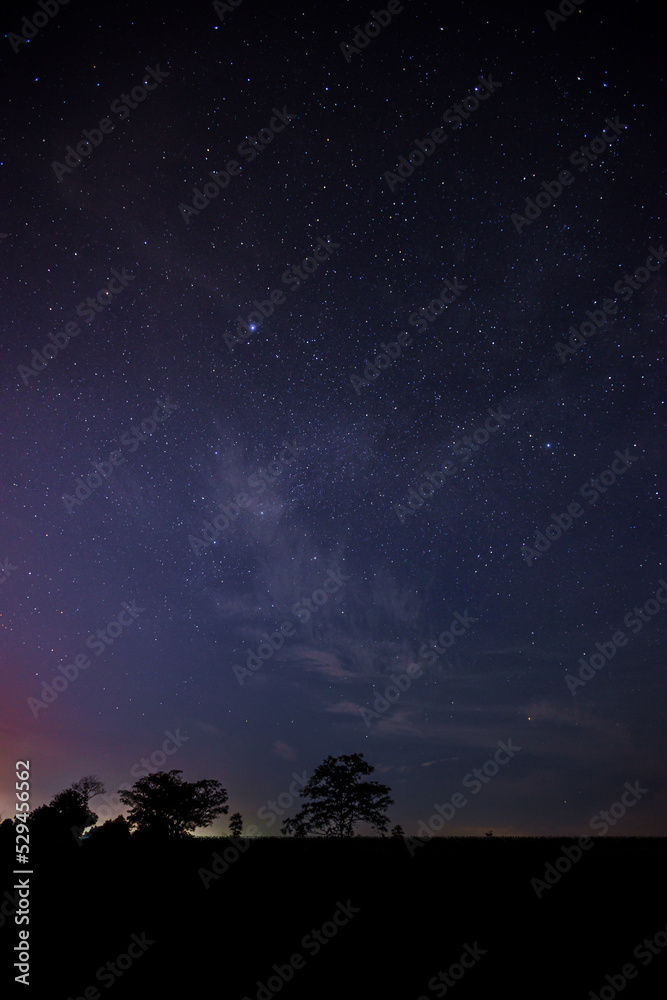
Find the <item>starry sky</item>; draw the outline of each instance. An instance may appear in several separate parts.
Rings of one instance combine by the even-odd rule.
[[[19,32],[39,6],[26,2],[3,10],[2,269],[0,603],[2,814],[11,814],[14,761],[31,759],[33,808],[88,772],[100,775],[108,791],[135,780],[142,758],[191,780],[216,777],[229,790],[230,806],[265,835],[278,832],[256,813],[329,756],[361,752],[392,791],[391,821],[412,833],[505,743],[521,748],[447,824],[444,834],[579,834],[635,780],[649,790],[612,833],[666,834],[664,607],[655,597],[667,575],[662,548],[663,337],[667,296],[662,59],[653,13],[642,2],[586,3],[551,24],[538,4],[409,2],[353,49],[355,31],[372,17],[365,4],[149,4],[103,2],[65,5],[25,44]],[[613,652],[585,683],[568,683],[599,649]],[[43,685],[71,677],[47,705]],[[98,799],[90,803],[104,820],[120,810]],[[412,670],[398,698],[390,685]],[[224,816],[205,833],[226,831]]]

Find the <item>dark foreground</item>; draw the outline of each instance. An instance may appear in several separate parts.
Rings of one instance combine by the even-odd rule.
[[[30,900],[30,987],[17,986],[14,995],[43,998],[206,997],[258,1000],[305,998],[488,998],[599,997],[608,1000],[622,992],[626,1000],[663,995],[667,969],[667,901],[665,891],[665,840],[607,838],[592,838],[593,847],[568,866],[564,844],[576,859],[576,839],[436,839],[419,846],[395,839],[316,840],[268,839],[257,840],[199,839],[163,850],[137,843],[103,849],[91,843],[61,851],[34,850]],[[1,995],[12,995],[15,975],[10,954],[19,937],[11,911],[12,877],[0,887],[5,907],[0,921]],[[531,878],[544,881],[548,862],[551,887],[531,886]]]

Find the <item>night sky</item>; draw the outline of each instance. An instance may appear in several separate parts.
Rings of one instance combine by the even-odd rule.
[[[33,809],[82,776],[97,773],[110,791],[150,770],[177,768],[188,781],[215,777],[229,790],[229,806],[266,836],[280,829],[266,806],[329,756],[361,752],[393,792],[390,819],[411,834],[457,791],[468,799],[440,833],[580,834],[635,781],[647,791],[608,834],[667,834],[664,637],[667,564],[663,554],[661,478],[665,460],[663,339],[667,297],[663,54],[655,15],[642,2],[585,3],[550,24],[540,4],[406,2],[363,47],[347,48],[372,15],[366,4],[140,4],[73,1],[59,9],[27,44],[16,40],[36,1],[3,10],[2,257],[0,607],[2,814],[12,815],[14,761],[31,760]],[[500,741],[520,749],[475,791],[469,775],[495,756]],[[93,798],[102,821],[120,810]],[[228,830],[223,816],[204,834]]]

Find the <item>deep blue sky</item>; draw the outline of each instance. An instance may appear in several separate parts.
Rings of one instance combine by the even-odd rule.
[[[371,15],[364,4],[281,6],[245,1],[221,21],[211,5],[162,4],[145,12],[128,3],[68,4],[16,53],[8,37],[38,7],[27,3],[5,12],[0,61],[8,118],[3,146],[1,422],[3,475],[0,557],[8,568],[0,587],[3,761],[31,759],[34,807],[88,772],[115,789],[173,733],[188,737],[162,766],[221,781],[247,822],[329,755],[362,752],[394,793],[391,820],[412,833],[508,740],[522,749],[456,814],[445,833],[579,834],[635,780],[649,790],[612,832],[629,834],[666,832],[664,605],[638,629],[625,615],[652,600],[667,572],[662,546],[665,262],[629,295],[623,284],[667,238],[662,161],[664,75],[655,26],[639,4],[585,5],[553,30],[534,4],[410,3],[349,63],[340,48]],[[574,695],[564,681],[621,629],[628,641]],[[582,513],[539,559],[523,559],[522,548],[577,501]],[[87,654],[91,663],[36,718],[29,705],[66,665]],[[369,727],[360,713],[413,663],[424,671]],[[607,300],[618,309],[565,361],[555,347]],[[573,179],[520,233],[511,218],[565,169]],[[284,624],[284,643],[241,685],[234,669]],[[446,136],[401,184],[387,177],[437,127]],[[238,323],[275,290],[275,309],[245,341],[228,348]],[[234,160],[225,189],[195,217],[181,207]],[[409,497],[448,460],[454,469],[422,507],[405,516]],[[615,462],[617,450],[632,460],[593,504],[580,493]],[[358,381],[369,361],[403,334],[401,354],[367,386]],[[480,87],[479,76],[497,84],[463,124],[445,112]],[[37,351],[77,323],[79,332],[35,374],[22,378]],[[68,172],[52,167],[107,117],[95,148]],[[473,624],[436,660],[419,652],[461,617]],[[616,137],[583,169],[577,151],[602,135],[608,120],[620,122]],[[192,544],[222,505],[234,516],[213,544]],[[80,505],[66,500],[101,461],[108,477]],[[431,323],[417,318],[447,283],[458,292]],[[162,79],[128,115],[121,102],[148,75]],[[93,636],[124,613],[118,637],[97,656]],[[320,601],[329,572],[343,573],[306,620],[303,599]],[[293,270],[316,250],[320,260],[301,281]],[[244,141],[273,126],[257,156]],[[506,414],[485,442],[488,410]],[[13,807],[9,784],[0,793],[4,815]],[[466,452],[463,437],[477,431],[478,451]],[[110,287],[95,313],[85,300]]]

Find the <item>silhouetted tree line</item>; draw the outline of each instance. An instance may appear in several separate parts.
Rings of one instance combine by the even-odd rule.
[[[158,840],[162,842],[179,841],[192,836],[195,830],[210,826],[217,817],[228,812],[228,794],[219,781],[210,778],[188,783],[181,778],[182,771],[170,769],[139,778],[130,789],[119,790],[120,801],[129,808],[127,817],[121,815],[97,827],[98,816],[90,807],[90,800],[106,793],[104,785],[97,775],[87,775],[56,795],[49,803],[38,807],[28,815],[29,831],[36,838],[57,846],[78,841],[83,837],[99,845],[128,843],[131,838]],[[375,769],[359,754],[328,756],[298,793],[304,802],[296,815],[283,821],[282,835],[353,838],[358,824],[364,822],[385,837],[390,820],[384,811],[393,803],[388,786],[368,779]],[[237,811],[229,819],[230,836],[242,836],[243,818]],[[7,819],[0,826],[0,840],[13,840],[13,820]],[[393,837],[404,836],[402,828],[396,825],[390,832]]]

